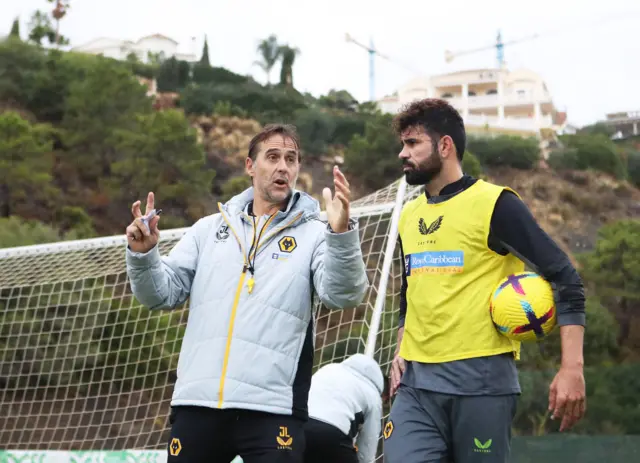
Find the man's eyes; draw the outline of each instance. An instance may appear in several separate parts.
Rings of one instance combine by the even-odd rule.
[[[277,162],[279,160],[279,156],[275,155],[270,155],[269,154],[268,159],[273,162]],[[295,161],[295,157],[293,156],[287,156],[285,159],[287,163],[294,163]]]

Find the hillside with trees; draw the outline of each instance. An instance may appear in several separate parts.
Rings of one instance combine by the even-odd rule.
[[[295,123],[302,138],[303,164],[299,187],[319,198],[322,188],[330,184],[333,163],[342,164],[358,198],[396,181],[402,172],[397,157],[399,142],[390,130],[391,115],[381,113],[369,102],[359,102],[340,88],[318,97],[298,92],[294,85],[295,57],[303,52],[270,36],[257,46],[257,63],[267,77],[267,85],[210,63],[206,45],[201,61],[191,64],[171,58],[142,63],[132,57],[123,61],[42,47],[43,40],[58,45],[66,40],[50,20],[39,18],[24,41],[18,28],[0,46],[0,248],[118,234],[122,234],[130,219],[130,204],[153,190],[163,210],[162,229],[188,226],[204,215],[215,212],[215,202],[227,200],[250,185],[242,170],[250,137],[265,123],[277,121]],[[544,160],[537,140],[510,136],[470,137],[464,163],[465,171],[516,188],[544,228],[561,244],[578,266],[588,288],[588,323],[586,353],[589,412],[575,432],[595,434],[640,434],[640,410],[637,405],[640,371],[640,139],[614,142],[604,126],[583,127],[577,134],[560,136],[548,158]],[[159,340],[144,335],[151,321],[168,332],[157,364],[145,366],[148,377],[172,369],[181,337],[180,316],[133,313],[124,318],[111,307],[100,305],[94,321],[112,319],[122,345],[112,346],[113,334],[90,328],[81,333],[77,356],[91,358],[93,372],[114,371],[123,352],[142,346],[152,352]],[[546,411],[547,388],[557,363],[559,349],[557,332],[539,350],[529,345],[520,368],[524,393],[515,424],[517,435],[539,435],[556,430]],[[109,409],[117,407],[117,397],[131,402],[167,400],[168,389],[153,398],[145,396],[145,384],[114,383],[103,406]],[[68,384],[69,378],[40,374],[37,360],[29,367],[31,384]],[[129,435],[144,435],[159,427],[150,418],[159,412],[151,406],[144,409],[140,428],[126,431]],[[7,327],[20,325],[2,323],[0,349],[23,349]],[[48,313],[41,311],[22,322],[41,331]],[[3,317],[17,308],[8,306],[12,288],[1,288]],[[0,370],[0,390],[9,386],[11,372]],[[346,341],[336,355],[346,355],[358,347]],[[149,84],[155,78],[159,93],[149,96]],[[397,321],[386,316],[382,321],[389,330]],[[133,444],[113,438],[113,447]],[[386,341],[383,349],[393,350],[395,339]],[[57,327],[70,337],[74,327]],[[79,301],[72,310],[85,310]],[[125,431],[113,428],[114,437]],[[358,308],[350,316],[358,319]]]

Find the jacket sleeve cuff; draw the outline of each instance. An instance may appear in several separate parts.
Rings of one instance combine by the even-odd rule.
[[[336,233],[328,229],[325,235],[325,238],[327,246],[333,248],[338,248],[351,249],[355,244],[358,248],[360,247],[359,238],[359,232],[357,226],[352,227],[344,233]]]
[[[358,222],[356,219],[350,218],[348,224],[348,228],[346,233],[353,230],[358,228]],[[327,223],[327,230],[332,234],[343,234],[334,232],[329,223]]]
[[[557,322],[558,326],[576,325],[585,326],[586,324],[586,313],[563,313],[557,315]]]
[[[130,249],[128,245],[126,248],[126,262],[129,267],[133,269],[144,269],[153,267],[161,264],[161,258],[158,244],[152,248],[152,249],[145,253],[135,252]]]

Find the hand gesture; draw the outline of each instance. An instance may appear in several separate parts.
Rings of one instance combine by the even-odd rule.
[[[154,193],[149,191],[145,211],[145,217],[142,216],[140,206],[141,202],[139,200],[133,203],[131,210],[134,218],[133,222],[126,228],[126,232],[129,248],[135,252],[145,253],[152,249],[159,241],[159,234],[158,223],[160,218],[159,213],[149,218],[150,213],[154,212]]]
[[[406,367],[406,363],[404,359],[397,354],[396,355],[392,363],[390,373],[389,394],[391,398],[397,391],[400,385],[401,379]]]
[[[560,427],[560,431],[568,430],[585,415],[586,407],[586,403],[585,382],[582,368],[573,368],[561,367],[550,386],[549,395],[549,411],[552,411],[552,419],[563,418]]]
[[[350,212],[350,195],[349,184],[344,175],[336,165],[333,170],[335,191],[335,195],[332,199],[330,188],[324,188],[323,193],[328,221],[331,228],[335,233],[343,233],[348,231]]]

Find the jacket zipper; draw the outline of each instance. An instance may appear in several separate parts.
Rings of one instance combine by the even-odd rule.
[[[248,260],[247,265],[250,272],[251,276],[247,284],[249,295],[251,293],[255,284],[254,276],[255,268],[255,259],[260,243],[260,239],[264,230],[266,229],[275,217],[276,213],[274,213],[267,219],[257,235],[257,238],[254,233],[254,239],[251,247],[249,251]],[[254,231],[256,227],[255,219],[255,215],[253,219]],[[253,263],[252,260],[252,252],[253,254]]]
[[[231,312],[223,362],[219,387],[219,393],[218,408],[222,408],[224,392],[224,388],[229,359],[229,355],[232,338],[235,319],[238,305],[247,271],[249,267],[248,265],[246,253],[242,242],[224,213],[220,203],[218,203],[219,209],[224,221],[232,232],[239,244],[243,255],[243,268],[236,290]],[[255,239],[255,228],[254,226],[252,242]]]
[[[251,277],[248,283],[249,294],[252,291],[254,283],[253,276],[253,269],[250,263],[252,249],[254,257],[257,254],[258,250],[274,236],[294,223],[302,216],[302,212],[297,215],[289,222],[272,233],[260,244],[260,236],[276,215],[276,213],[269,217],[263,226],[258,236],[258,241],[256,245],[256,232],[255,219],[253,222],[253,230],[252,247],[247,258],[242,242],[224,213],[221,204],[217,203],[222,217],[240,245],[243,256],[244,263],[243,268],[236,290],[231,312],[224,355],[219,388],[219,393],[218,408],[222,408],[224,395],[224,388],[229,359],[233,331],[237,309],[247,271],[250,271]]]

